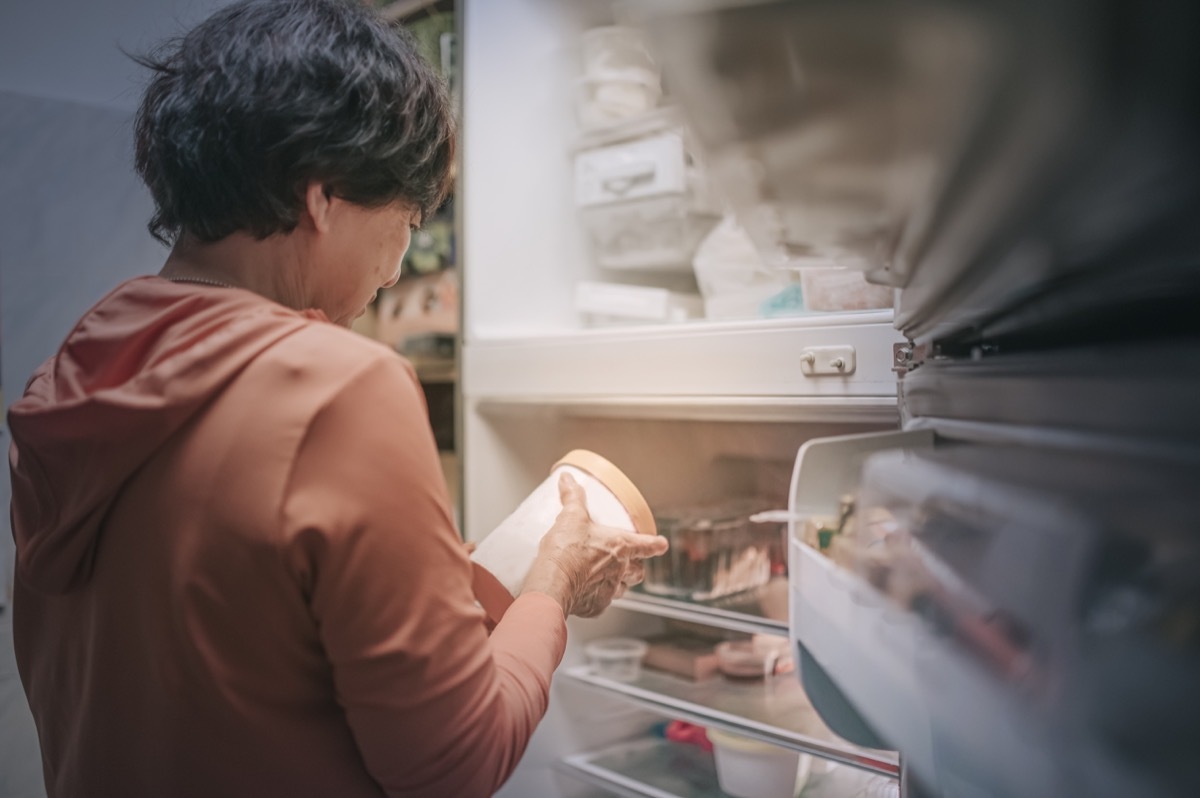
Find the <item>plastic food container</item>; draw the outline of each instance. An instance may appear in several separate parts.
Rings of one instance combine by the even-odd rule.
[[[598,264],[607,268],[660,269],[691,272],[693,257],[700,243],[720,219],[719,205],[711,192],[707,178],[688,153],[682,132],[672,131],[578,153],[575,160],[576,200]]]
[[[648,644],[644,641],[632,638],[608,638],[592,641],[585,646],[585,653],[594,674],[599,677],[626,682],[635,680],[640,676],[642,662],[648,650]]]
[[[601,128],[617,124],[627,119],[645,114],[657,107],[662,97],[661,86],[656,75],[636,73],[616,74],[600,77],[585,77],[579,80],[576,86],[576,111],[580,124],[586,128]]]
[[[812,757],[797,751],[782,748],[709,727],[706,734],[713,745],[719,785],[722,791],[735,798],[794,798],[806,785],[812,766]]]
[[[685,197],[676,195],[642,199],[584,209],[583,222],[588,231],[595,260],[601,266],[612,269],[653,269],[685,273],[691,270],[691,259],[703,238],[719,220],[718,215],[695,212]]]
[[[838,267],[808,267],[800,269],[801,283],[805,307],[810,310],[821,311],[842,311],[892,308],[895,291],[891,287],[874,285],[867,282],[863,273],[853,269]]]
[[[582,36],[583,65],[586,75],[600,77],[613,75],[646,74],[657,76],[658,71],[646,48],[644,37],[639,29],[619,26],[606,26],[586,30]]]
[[[575,157],[575,192],[577,204],[584,207],[664,194],[684,194],[698,189],[696,170],[689,161],[682,134],[678,132],[667,132],[622,143],[581,151]]]
[[[779,524],[750,524],[749,516],[772,503],[751,499],[739,499],[716,504],[661,511],[655,515],[658,532],[668,537],[671,546],[665,555],[647,560],[643,589],[652,594],[697,600],[708,600],[759,587],[770,579],[772,545],[778,547]]]
[[[547,477],[521,504],[518,508],[481,542],[471,556],[474,565],[473,586],[476,598],[492,620],[498,622],[521,589],[538,552],[540,541],[553,525],[562,508],[558,485],[561,472],[568,471],[585,490],[589,515],[596,523],[646,534],[656,534],[655,522],[648,504],[634,485],[617,467],[596,453],[585,450],[572,450],[556,463]]]
[[[665,323],[682,322],[703,317],[703,302],[699,295],[690,295],[661,288],[586,281],[582,281],[576,285],[575,304],[577,310],[586,316],[589,322],[597,326],[636,323]]]

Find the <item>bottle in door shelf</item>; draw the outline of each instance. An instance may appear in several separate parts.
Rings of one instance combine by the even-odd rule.
[[[852,542],[856,504],[855,496],[848,494],[841,497],[839,504],[839,510],[836,517],[811,516],[804,520],[800,535],[802,541],[847,568],[854,566],[853,557],[855,547]]]

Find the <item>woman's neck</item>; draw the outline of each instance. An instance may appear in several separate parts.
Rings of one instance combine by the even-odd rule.
[[[287,307],[302,311],[314,305],[306,284],[304,262],[298,247],[290,235],[276,235],[260,240],[242,232],[236,232],[215,242],[202,242],[190,235],[183,234],[172,249],[159,275],[166,279],[212,281],[250,290]]]

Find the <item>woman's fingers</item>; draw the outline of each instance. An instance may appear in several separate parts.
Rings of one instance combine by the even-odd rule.
[[[643,582],[645,577],[645,567],[642,561],[633,561],[627,568],[624,576],[622,580],[623,585],[630,587],[634,586]]]
[[[664,554],[668,550],[669,544],[667,539],[663,536],[623,532],[622,536],[629,558],[639,560]]]

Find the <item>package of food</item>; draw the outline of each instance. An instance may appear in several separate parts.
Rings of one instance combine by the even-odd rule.
[[[692,635],[675,633],[647,639],[649,647],[643,663],[647,667],[663,671],[696,681],[707,679],[716,674],[719,666],[718,658],[713,641]]]
[[[808,267],[799,269],[805,307],[810,311],[848,311],[892,308],[895,289],[888,286],[875,285],[868,283],[863,272],[854,269],[834,267]]]

